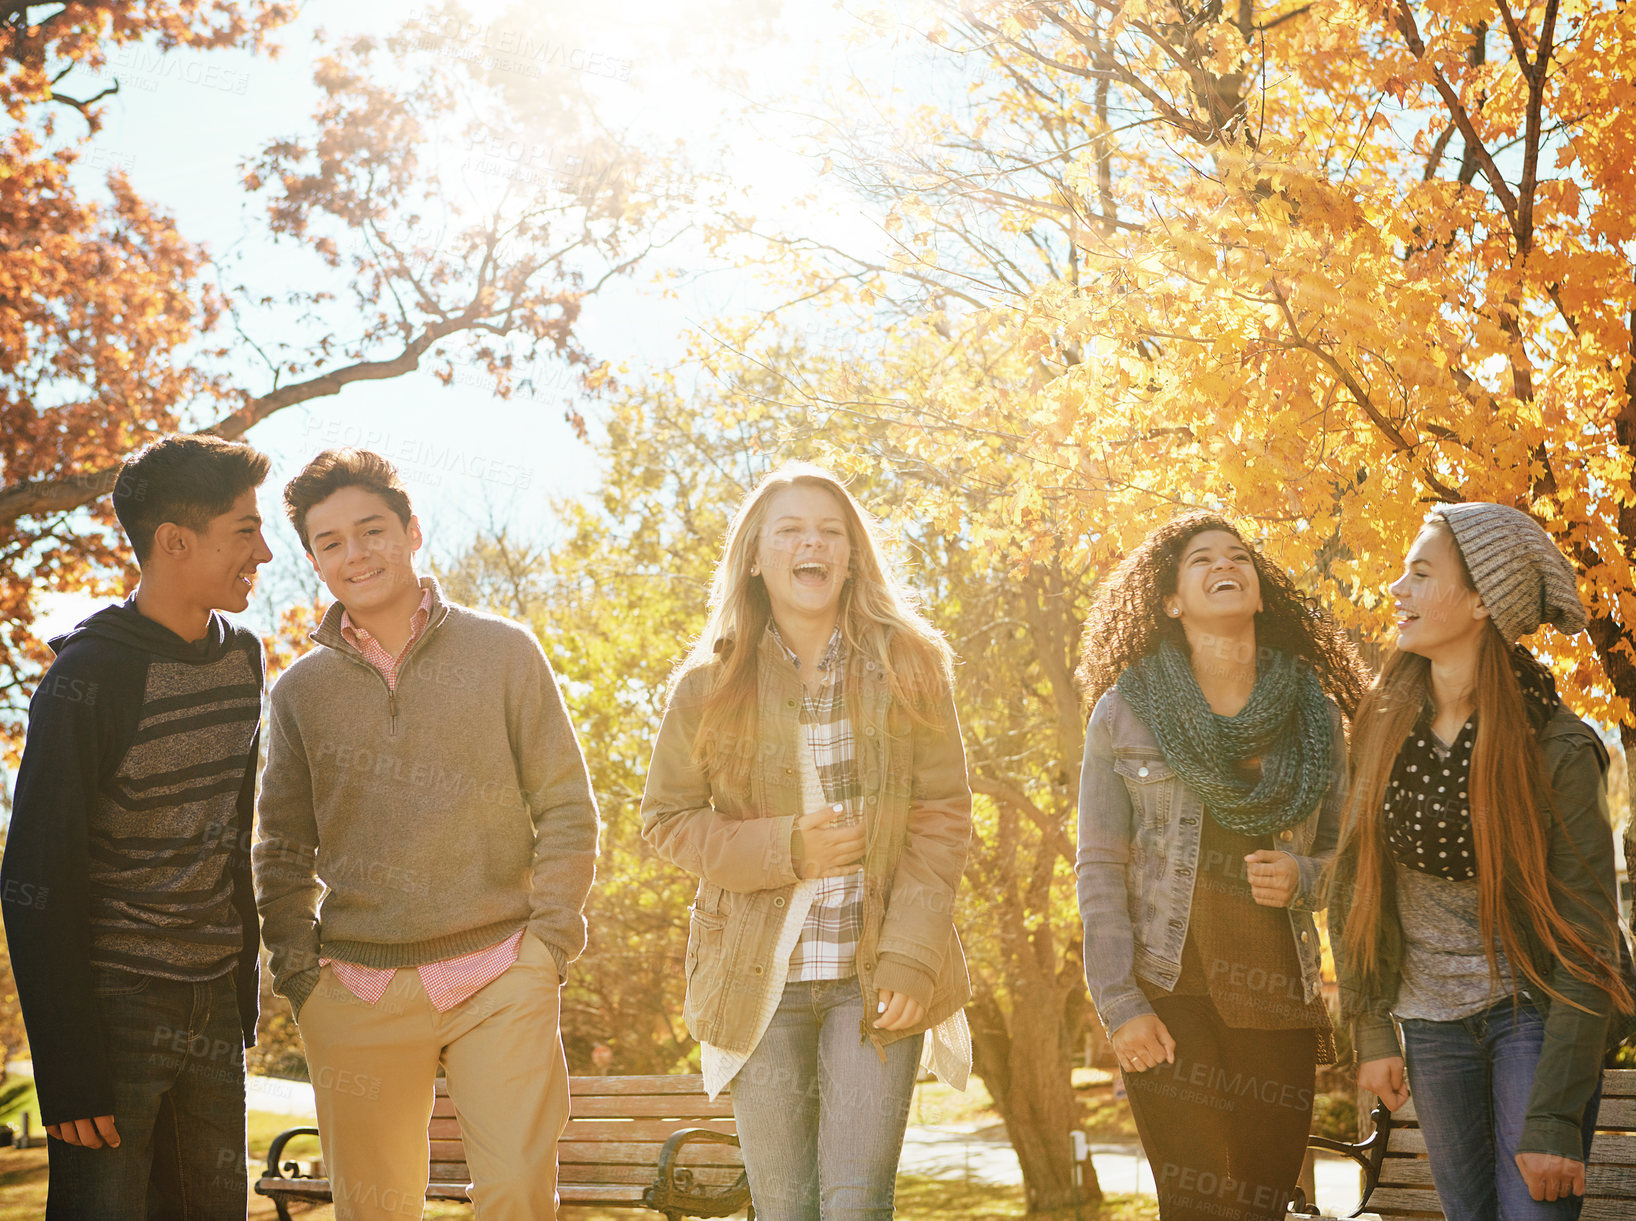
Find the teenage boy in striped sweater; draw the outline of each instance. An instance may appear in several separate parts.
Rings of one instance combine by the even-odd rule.
[[[598,820],[583,757],[546,656],[528,628],[445,601],[435,581],[414,572],[421,531],[393,465],[373,452],[344,449],[319,454],[285,489],[285,508],[316,570],[335,599],[313,637],[319,646],[295,662],[274,686],[254,865],[275,987],[296,1011],[315,1088],[320,1135],[339,1219],[419,1217],[429,1176],[427,1132],[439,1062],[459,1117],[478,1216],[487,1221],[533,1221],[556,1216],[556,1144],[569,1114],[567,1070],[559,1030],[559,986],[566,966],[586,945],[583,907],[593,875]]]
[[[217,612],[246,610],[257,567],[269,559],[255,492],[268,472],[268,458],[246,446],[207,437],[173,435],[126,460],[113,491],[113,506],[142,570],[136,593],[50,642],[57,655],[33,696],[0,881],[0,900],[49,1143],[49,1221],[137,1221],[143,1217],[214,1221],[246,1213],[244,1048],[254,1042],[258,995],[258,934],[248,859],[263,671],[260,640]]]

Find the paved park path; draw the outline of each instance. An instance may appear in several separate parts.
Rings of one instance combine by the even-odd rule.
[[[900,1166],[903,1171],[940,1179],[1013,1186],[1022,1182],[1021,1167],[1000,1123],[965,1122],[961,1123],[909,1125]],[[1103,1192],[1155,1194],[1154,1181],[1149,1164],[1135,1141],[1091,1144],[1092,1159]],[[1320,1157],[1315,1167],[1319,1203],[1329,1211],[1348,1213],[1357,1206],[1360,1175],[1354,1162],[1340,1158]]]

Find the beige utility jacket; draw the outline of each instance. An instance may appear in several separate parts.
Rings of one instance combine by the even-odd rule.
[[[644,837],[663,857],[700,877],[687,940],[685,1021],[695,1038],[731,1052],[748,1052],[770,974],[771,960],[795,884],[790,845],[794,823],[804,812],[797,754],[802,687],[798,675],[769,634],[759,642],[758,684],[759,720],[747,788],[707,774],[691,753],[717,662],[697,667],[681,677],[662,721],[643,800]],[[892,701],[885,675],[878,663],[856,655],[849,657],[847,679],[867,830],[863,922],[856,972],[865,1002],[866,1036],[879,1047],[934,1026],[962,1008],[970,996],[969,977],[951,913],[971,836],[971,799],[953,694],[945,691],[935,726],[920,725]],[[923,1022],[909,1031],[884,1031],[872,1027],[878,987],[905,993],[925,1007]]]

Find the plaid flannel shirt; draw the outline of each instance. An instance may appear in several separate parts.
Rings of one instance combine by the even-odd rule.
[[[809,806],[842,804],[845,812],[832,825],[847,826],[861,823],[861,785],[852,726],[847,709],[845,671],[846,654],[842,633],[837,625],[817,669],[823,679],[818,690],[805,692],[798,727],[812,765],[808,774]],[[788,982],[840,979],[856,974],[855,960],[862,927],[863,901],[863,874],[861,864],[856,872],[817,881],[813,902],[790,958]],[[774,638],[794,666],[800,661],[773,627]]]

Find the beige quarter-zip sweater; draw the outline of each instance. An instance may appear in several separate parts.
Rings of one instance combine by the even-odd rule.
[[[560,971],[586,946],[584,904],[594,873],[598,818],[584,759],[548,662],[536,638],[521,625],[443,601],[434,581],[422,579],[434,596],[429,626],[403,657],[395,692],[340,631],[341,604],[333,604],[313,638],[321,646],[299,659],[278,679],[271,694],[268,759],[258,804],[259,841],[253,849],[254,879],[276,989],[299,1012],[318,977],[320,957],[374,967],[414,967],[482,949],[526,926],[551,950]]]

